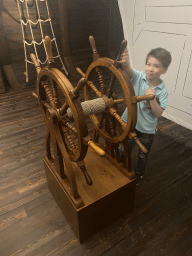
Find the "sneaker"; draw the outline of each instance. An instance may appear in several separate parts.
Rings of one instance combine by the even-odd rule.
[[[136,186],[140,184],[143,178],[143,174],[142,176],[139,172],[136,172]]]

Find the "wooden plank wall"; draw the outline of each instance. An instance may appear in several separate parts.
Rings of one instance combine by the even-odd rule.
[[[92,52],[89,41],[89,36],[92,35],[95,37],[97,49],[101,56],[110,57],[110,51],[114,51],[114,47],[118,51],[123,36],[119,16],[117,0],[109,0],[111,1],[101,0],[97,1],[93,0],[89,0],[73,1],[67,0],[68,24],[67,23],[69,33],[68,35],[69,41],[70,53],[74,67],[79,66],[85,72],[87,68],[92,61]],[[2,3],[2,18],[3,26],[8,44],[9,51],[11,58],[11,62],[17,78],[20,84],[25,84],[25,78],[24,74],[25,70],[25,61],[22,32],[20,22],[20,17],[16,0],[4,0]],[[57,41],[60,53],[63,60],[62,51],[60,30],[58,12],[58,2],[48,0],[50,15],[52,20],[53,28]],[[43,19],[47,19],[47,13],[44,2],[38,1],[42,18]],[[36,76],[34,66],[30,64],[28,66],[30,79],[36,81]],[[33,29],[34,37],[37,42],[41,41],[40,29],[38,25],[37,29]],[[29,8],[29,13],[32,21],[36,21],[36,13],[35,6]],[[52,37],[50,27],[47,22],[43,27],[44,35],[48,35]],[[45,60],[44,49],[40,46],[36,46],[41,60]],[[26,37],[31,43],[31,35],[29,26],[25,26],[26,30]],[[32,46],[26,46],[27,52],[27,58],[30,59],[30,53],[34,51]],[[24,17],[27,17],[25,4],[23,4],[23,9]],[[59,60],[57,62],[60,69],[61,67]],[[55,54],[56,55],[55,47],[53,50]],[[34,2],[31,0],[29,4]],[[115,58],[117,53],[113,57]]]
[[[79,66],[84,72],[92,61],[92,52],[89,40],[90,35],[94,36],[96,42],[96,46],[98,51],[101,56],[109,57],[109,28],[110,12],[109,5],[108,1],[98,0],[100,1],[90,0],[72,1],[68,0],[68,14],[69,36],[69,43],[72,60],[75,67]]]
[[[69,33],[69,42],[71,53],[72,59],[75,66],[80,65],[78,66],[85,71],[92,60],[92,53],[89,41],[89,37],[90,35],[94,36],[96,43],[96,47],[99,54],[103,57],[116,58],[120,47],[121,42],[124,38],[119,9],[117,0],[98,0],[100,1],[90,0],[72,1],[68,0],[68,11]]]

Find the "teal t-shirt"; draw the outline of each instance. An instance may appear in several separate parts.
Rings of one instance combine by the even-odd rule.
[[[155,134],[156,130],[157,122],[158,120],[153,113],[152,110],[148,109],[145,101],[142,101],[137,103],[137,120],[136,129],[141,132],[144,133],[151,134]],[[149,88],[149,84],[146,78],[146,76],[145,72],[142,72],[135,70],[132,78],[130,79],[133,85],[135,93],[136,96],[140,96],[144,95],[145,91]],[[166,108],[168,100],[168,92],[164,84],[162,79],[160,79],[160,83],[159,85],[154,87],[156,97],[159,98],[160,106],[164,109]],[[127,121],[127,109],[125,109],[124,114],[123,112],[122,118],[126,123]]]

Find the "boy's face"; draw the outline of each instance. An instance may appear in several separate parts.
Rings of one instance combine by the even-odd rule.
[[[164,68],[160,60],[159,60],[152,56],[149,56],[147,61],[146,64],[145,70],[147,79],[149,81],[158,81],[161,75],[166,73],[167,69],[168,68]]]

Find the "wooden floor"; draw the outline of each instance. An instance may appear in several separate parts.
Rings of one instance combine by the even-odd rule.
[[[164,255],[169,256],[175,255],[188,256],[192,255],[192,180],[191,176],[192,164],[192,131],[182,127],[162,117],[159,122],[157,134],[152,149],[143,183],[137,187],[134,210],[128,215],[95,235],[82,244],[78,242],[47,187],[43,163],[43,158],[45,154],[45,148],[44,144],[46,129],[37,101],[31,95],[32,87],[26,87],[18,94],[11,92],[0,95],[0,252],[0,256],[21,255],[39,256],[44,255],[60,255],[75,256],[88,255],[95,256],[102,255],[109,256],[113,255],[150,256]],[[134,151],[133,158],[134,167],[136,153]]]

